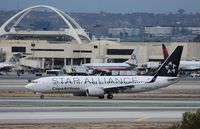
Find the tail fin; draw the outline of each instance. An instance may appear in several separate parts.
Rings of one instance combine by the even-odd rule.
[[[126,61],[124,62],[126,63],[133,66],[137,66],[138,64],[137,58],[135,53],[134,50],[133,51],[129,59]]]
[[[13,64],[14,64],[18,61],[17,60],[13,55],[8,61],[8,63]]]
[[[16,53],[18,54],[14,54],[8,61],[8,63],[13,64],[17,63],[17,60],[18,62],[20,58],[24,56],[23,55],[22,53]]]
[[[184,46],[177,46],[175,50],[173,52],[164,62],[160,67],[155,73],[154,77],[153,78],[150,82],[154,82],[156,80],[157,76],[175,77],[177,76],[178,72],[178,70],[179,66],[182,53],[183,47]]]
[[[163,44],[162,43],[162,47],[164,59],[165,61],[169,55],[168,52],[168,51],[165,45]]]

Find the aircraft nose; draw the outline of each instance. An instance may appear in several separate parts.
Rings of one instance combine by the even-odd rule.
[[[26,86],[25,84],[25,88],[32,91],[33,89],[33,88],[32,84],[27,84]]]

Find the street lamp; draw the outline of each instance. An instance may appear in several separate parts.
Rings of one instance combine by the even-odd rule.
[[[34,41],[31,45],[33,53],[33,60],[34,58],[34,53],[35,49],[34,51],[35,45]]]
[[[101,60],[100,54],[101,56],[100,43],[100,31],[98,34],[98,39],[99,43],[98,41],[99,51],[99,60]],[[104,25],[102,24],[97,24],[92,27],[98,29],[99,29]]]
[[[34,23],[30,23],[29,25],[30,27],[30,31],[32,31],[32,44],[31,45],[33,53],[33,60],[35,58],[34,55],[35,48],[34,50],[35,46],[34,35],[34,28],[35,24]]]

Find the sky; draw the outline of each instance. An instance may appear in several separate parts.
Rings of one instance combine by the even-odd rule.
[[[0,10],[17,10],[26,8],[30,6],[41,4],[43,4],[55,7],[63,11],[68,12],[82,12],[99,13],[100,11],[112,13],[131,13],[138,12],[159,13],[176,13],[178,9],[184,9],[186,13],[193,13],[200,12],[200,0],[0,0],[1,4],[0,5]]]

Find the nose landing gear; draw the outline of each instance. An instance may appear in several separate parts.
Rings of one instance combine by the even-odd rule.
[[[37,92],[36,91],[36,95],[40,95],[40,99],[44,99],[44,97],[43,93]]]
[[[40,95],[40,99],[44,99],[44,95]]]

